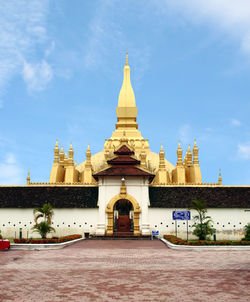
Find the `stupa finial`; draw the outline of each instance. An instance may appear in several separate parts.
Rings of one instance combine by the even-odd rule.
[[[136,107],[134,91],[133,90],[130,79],[130,68],[128,64],[128,53],[126,53],[126,62],[123,71],[124,75],[123,76],[123,81],[119,96],[118,103],[118,107]]]
[[[27,181],[27,185],[31,184],[30,183],[30,170],[28,169]]]
[[[222,178],[221,173],[221,169],[219,169],[219,173],[218,184],[221,185],[222,185]]]

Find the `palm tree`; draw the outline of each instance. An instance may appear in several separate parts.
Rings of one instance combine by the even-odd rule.
[[[47,234],[53,232],[55,232],[55,229],[52,227],[51,226],[48,222],[49,221],[43,221],[38,224],[35,224],[32,228],[34,231],[35,232],[39,233],[42,238],[42,239],[46,239]]]
[[[55,232],[55,230],[52,226],[51,228],[52,219],[53,214],[54,216],[54,212],[51,204],[49,203],[47,203],[42,206],[42,207],[33,209],[33,212],[35,216],[34,221],[35,221],[35,225],[32,228],[34,231],[39,233],[43,239],[45,239],[48,233],[53,232],[51,231]],[[42,220],[39,224],[38,221],[39,218],[43,218],[43,222]]]
[[[34,221],[35,219],[35,224],[37,224],[38,219],[42,217],[43,217],[45,222],[46,220],[50,225],[52,222],[52,217],[54,214],[53,208],[51,204],[49,203],[47,203],[42,206],[44,207],[36,208],[33,211],[33,212],[35,216]]]
[[[211,223],[212,221],[210,216],[207,216],[207,208],[205,200],[201,199],[197,199],[199,200],[192,200],[192,205],[191,209],[196,210],[198,213],[199,214],[194,216],[194,220],[198,221],[198,223],[193,225],[194,229],[193,234],[200,238],[198,239],[201,240],[206,240],[207,236],[213,234],[215,230],[211,227]]]

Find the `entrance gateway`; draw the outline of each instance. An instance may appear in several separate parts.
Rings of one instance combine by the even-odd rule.
[[[123,234],[133,233],[133,208],[132,203],[125,199],[122,199],[117,201],[114,207],[114,233]]]
[[[137,201],[131,196],[126,194],[125,181],[122,181],[121,192],[117,195],[111,199],[107,206],[106,211],[108,215],[108,224],[106,232],[106,235],[112,235],[115,233],[121,234],[126,234],[130,233],[136,236],[141,235],[141,232],[139,226],[139,215],[141,211],[140,207]]]
[[[127,140],[123,139],[118,149],[114,152],[114,156],[111,160],[107,160],[108,166],[98,173],[94,174],[94,177],[99,181],[99,195],[98,199],[99,213],[99,220],[96,234],[102,236],[106,235],[108,236],[125,233],[133,234],[135,236],[145,235],[146,236],[150,235],[148,213],[149,200],[148,187],[150,180],[155,176],[147,171],[147,170],[140,167],[140,160],[136,159],[132,148],[127,144]]]

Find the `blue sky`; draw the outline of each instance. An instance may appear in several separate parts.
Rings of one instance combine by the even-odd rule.
[[[250,185],[250,125],[249,121],[250,99],[250,0],[198,0],[96,1],[64,0],[54,1],[0,0],[0,184],[25,184],[29,167],[32,181],[48,181],[53,158],[53,149],[56,138],[66,151],[72,142],[78,164],[85,160],[85,152],[89,141],[92,153],[101,152],[105,139],[111,136],[116,120],[115,110],[122,81],[126,49],[128,50],[132,84],[134,89],[138,108],[138,124],[144,138],[148,138],[152,151],[159,152],[162,142],[168,161],[176,164],[176,149],[180,138],[183,150],[196,138],[200,153],[200,163],[204,182],[217,182],[219,168],[221,168],[224,185]]]

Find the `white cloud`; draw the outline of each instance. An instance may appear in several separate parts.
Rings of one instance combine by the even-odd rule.
[[[54,51],[55,47],[55,41],[52,41],[48,48],[45,50],[45,57],[47,57]]]
[[[0,162],[0,185],[16,185],[23,184],[24,182],[22,170],[19,164],[16,159],[15,155],[13,153],[9,153],[6,155],[6,159],[2,162]]]
[[[232,118],[231,121],[231,125],[235,127],[239,127],[241,124],[242,123],[238,120],[234,118]]]
[[[238,147],[238,153],[241,158],[246,159],[250,159],[250,142],[243,144],[239,144]]]
[[[149,64],[150,50],[151,45],[148,44],[144,45],[138,43],[129,37],[127,37],[127,33],[124,29],[122,19],[127,14],[131,14],[131,1],[123,2],[122,8],[113,1],[107,0],[105,1],[99,1],[95,12],[88,25],[88,34],[85,46],[84,47],[84,55],[83,60],[85,68],[90,70],[94,70],[101,65],[106,66],[104,65],[111,61],[119,61],[123,60],[123,65],[125,62],[125,56],[126,50],[128,50],[129,56],[129,63],[133,62],[133,68],[134,76],[138,82],[147,69]],[[116,76],[117,75],[117,71],[113,65],[111,68],[104,68],[106,72],[109,72]],[[142,11],[144,7],[133,3],[134,5],[134,12],[137,10]]]
[[[7,153],[6,162],[8,164],[15,164],[16,163],[16,159],[13,153],[9,153],[8,155]]]
[[[34,54],[37,46],[45,44],[47,41],[46,18],[49,6],[49,0],[42,0],[44,1],[36,0],[31,1],[21,0],[13,0],[11,1],[0,1],[0,67],[0,97],[4,94],[11,78],[22,73],[23,61],[28,61]]]
[[[191,126],[189,124],[185,124],[181,126],[179,130],[179,134],[180,140],[182,143],[186,144],[190,143],[191,139]]]
[[[246,54],[250,55],[250,0],[177,0],[163,0],[157,2],[158,8],[164,11],[164,8],[176,11],[178,12],[188,20],[196,24],[206,23],[212,26],[215,31],[219,31],[231,38],[235,39],[238,41],[240,49]]]
[[[118,27],[116,28],[115,24],[112,23],[108,17],[110,11],[112,11],[114,7],[114,3],[105,1],[100,3],[93,17],[90,21],[88,25],[89,31],[88,29],[89,34],[86,45],[85,50],[84,60],[84,64],[86,68],[92,68],[98,66],[103,58],[107,53],[107,47],[112,45],[115,40],[119,39],[119,32]],[[113,40],[113,42],[110,41]]]
[[[23,71],[23,78],[27,85],[29,91],[40,91],[46,88],[47,84],[50,82],[53,77],[53,71],[50,65],[44,60],[40,63],[34,64],[24,62]]]

